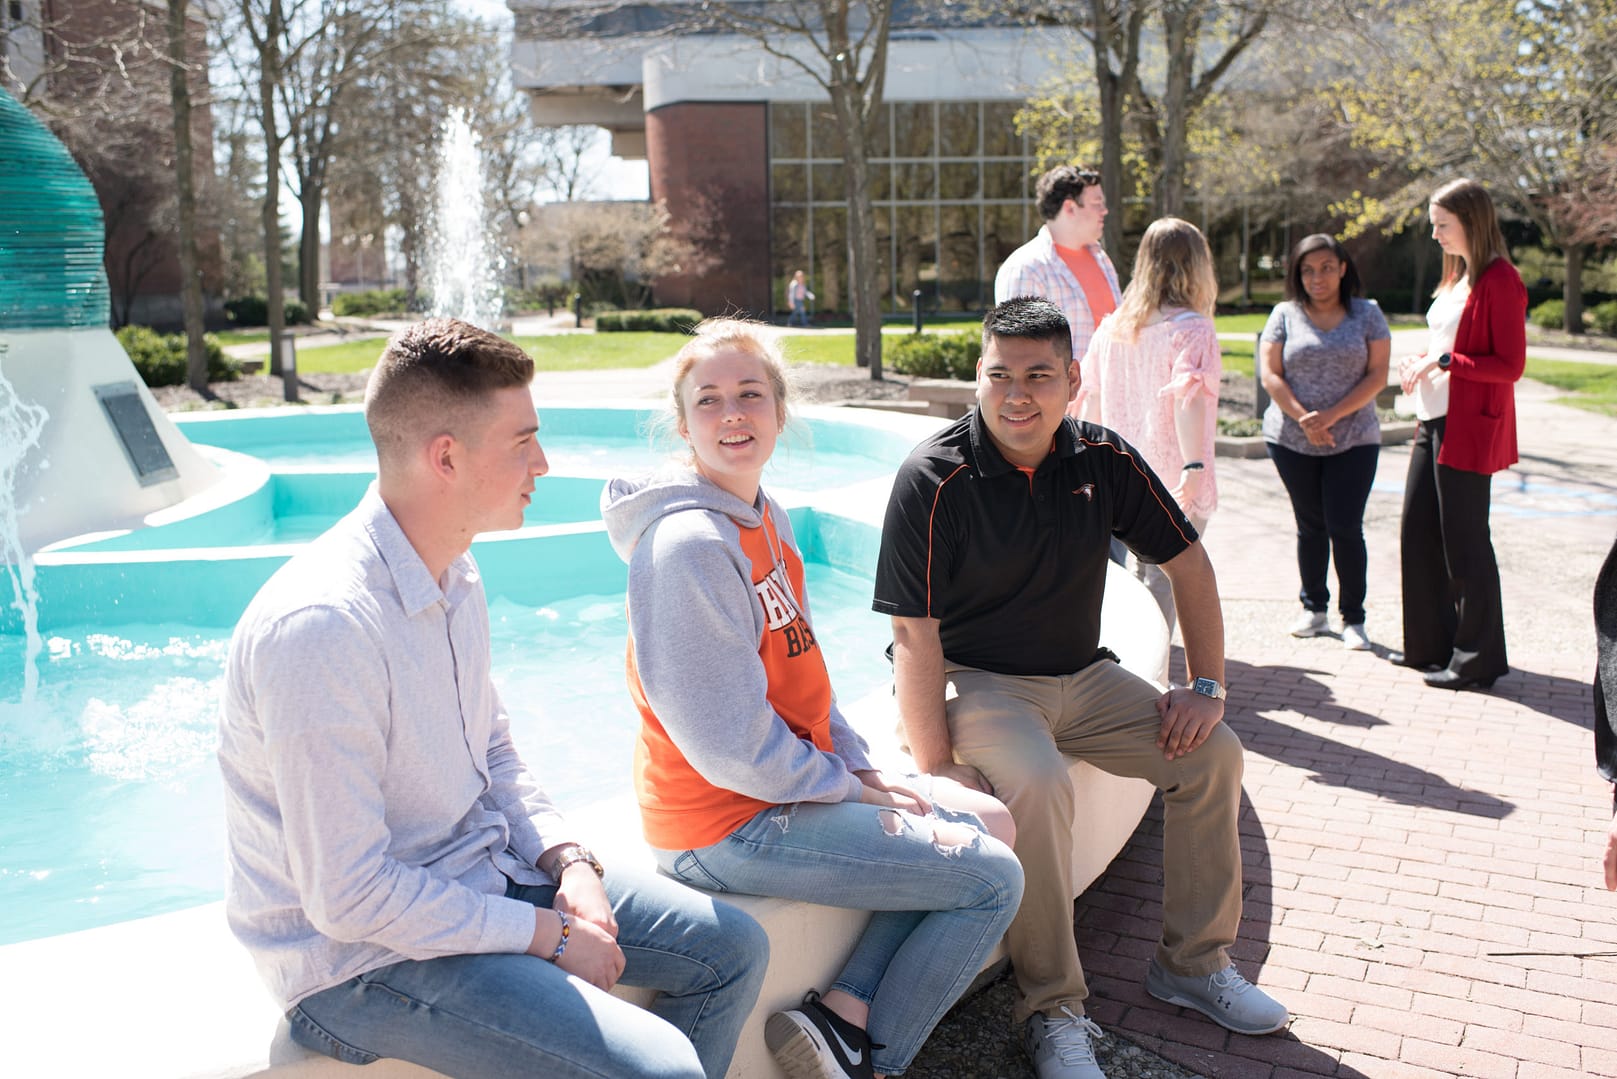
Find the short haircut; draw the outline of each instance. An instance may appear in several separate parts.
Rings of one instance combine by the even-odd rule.
[[[525,387],[533,380],[534,361],[517,345],[491,332],[454,318],[431,318],[403,328],[389,340],[368,381],[365,398],[365,418],[381,461],[390,460],[438,434],[448,433],[464,439],[471,420],[482,411],[492,393],[508,388]]]
[[[1039,178],[1036,187],[1037,206],[1043,220],[1050,221],[1058,216],[1066,200],[1071,199],[1081,203],[1083,191],[1088,187],[1101,185],[1101,178],[1097,172],[1070,165],[1063,165],[1050,169]]]
[[[1494,205],[1486,189],[1474,180],[1459,179],[1442,186],[1432,196],[1431,203],[1444,209],[1455,216],[1466,233],[1468,256],[1464,261],[1457,256],[1445,254],[1440,289],[1456,283],[1463,274],[1474,287],[1479,274],[1496,258],[1509,258],[1508,248],[1499,225]]]
[[[1339,301],[1344,310],[1351,310],[1351,298],[1361,292],[1361,281],[1354,263],[1344,246],[1332,236],[1325,234],[1312,234],[1298,241],[1290,253],[1285,284],[1285,295],[1288,300],[1306,305],[1308,296],[1302,285],[1302,262],[1309,255],[1322,250],[1328,251],[1347,268],[1340,282]]]
[[[1009,299],[997,305],[986,315],[983,322],[982,345],[985,355],[995,339],[1001,337],[1051,342],[1064,366],[1072,360],[1072,345],[1070,324],[1058,306],[1041,297],[1023,296]]]

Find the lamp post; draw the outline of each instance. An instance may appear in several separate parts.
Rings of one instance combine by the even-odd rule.
[[[516,223],[518,232],[517,251],[519,282],[519,288],[521,292],[526,293],[528,286],[528,282],[526,261],[525,230],[532,219],[527,209],[522,209],[516,215]]]

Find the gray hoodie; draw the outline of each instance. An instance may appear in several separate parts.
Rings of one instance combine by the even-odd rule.
[[[633,660],[650,710],[689,765],[710,784],[767,803],[858,801],[863,787],[853,771],[871,768],[866,745],[830,699],[829,726],[834,752],[824,752],[794,731],[769,703],[770,675],[760,651],[773,617],[763,582],[754,583],[755,559],[743,549],[743,533],[756,552],[766,509],[782,546],[798,556],[787,511],[762,492],[751,506],[685,467],[642,480],[613,479],[602,493],[602,515],[615,550],[629,564],[628,614]],[[785,602],[795,604],[807,624],[807,598],[789,595]],[[787,551],[771,550],[779,562]]]

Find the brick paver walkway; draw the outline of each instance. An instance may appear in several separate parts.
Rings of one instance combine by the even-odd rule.
[[[1248,974],[1283,998],[1297,1018],[1287,1034],[1265,1038],[1241,1037],[1147,997],[1140,983],[1160,925],[1161,815],[1153,810],[1112,868],[1080,901],[1076,919],[1096,1020],[1191,1070],[1216,1077],[1482,1077],[1617,1076],[1617,898],[1603,890],[1599,860],[1612,796],[1592,767],[1592,580],[1617,528],[1617,422],[1549,403],[1542,386],[1521,387],[1523,465],[1495,482],[1494,538],[1503,570],[1513,673],[1488,693],[1444,694],[1379,657],[1398,642],[1396,531],[1407,449],[1385,451],[1369,516],[1372,571],[1370,631],[1379,653],[1347,653],[1333,637],[1297,642],[1283,632],[1296,610],[1289,509],[1268,461],[1219,462],[1222,504],[1206,539],[1219,573],[1230,634],[1231,723],[1248,748],[1242,830],[1247,891],[1239,959]]]

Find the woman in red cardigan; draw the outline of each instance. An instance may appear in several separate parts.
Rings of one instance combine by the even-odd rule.
[[[1414,399],[1420,424],[1409,463],[1401,528],[1404,651],[1389,654],[1391,662],[1421,670],[1428,685],[1449,690],[1486,689],[1508,671],[1498,569],[1489,533],[1490,476],[1518,461],[1513,384],[1523,375],[1527,293],[1509,255],[1488,193],[1472,180],[1457,180],[1437,190],[1429,205],[1434,238],[1443,251],[1443,275],[1427,318],[1431,330],[1427,353],[1400,361],[1402,389]]]

